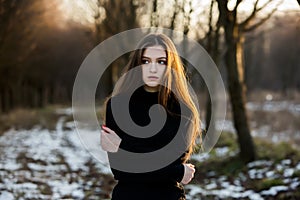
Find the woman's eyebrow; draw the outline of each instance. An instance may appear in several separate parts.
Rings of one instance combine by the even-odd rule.
[[[165,57],[157,57],[159,58],[155,58],[158,59],[168,59]],[[151,58],[146,56],[142,56],[142,58],[144,58],[151,59]]]

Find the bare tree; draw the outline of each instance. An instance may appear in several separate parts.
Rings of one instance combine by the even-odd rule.
[[[16,101],[20,101],[20,95],[18,91],[18,87],[23,76],[22,71],[22,61],[28,56],[31,49],[29,43],[30,40],[32,39],[30,33],[32,33],[30,26],[33,18],[37,13],[33,11],[36,10],[36,1],[30,2],[23,0],[18,1],[2,0],[0,3],[0,77],[0,111],[8,111],[14,107],[16,103]],[[26,47],[26,51],[21,51],[25,49]]]
[[[214,15],[213,11],[215,4],[216,6],[216,1],[212,0],[210,5],[208,25],[209,26],[208,31],[205,36],[204,41],[206,41],[204,45],[207,51],[215,62],[216,66],[219,66],[220,62],[220,53],[219,48],[220,44],[219,40],[220,36],[220,27],[219,18],[215,23],[213,19]],[[211,111],[213,110],[211,108],[212,104],[211,99],[208,90],[207,93],[206,114],[205,118],[206,120],[206,129],[210,128],[211,129],[215,129],[215,119],[210,120],[213,115],[212,115]]]
[[[58,25],[56,20],[53,16],[57,17],[58,9],[56,1],[48,2],[46,6],[44,1],[33,0],[31,1],[22,0],[18,1],[2,0],[0,6],[0,38],[1,42],[0,47],[0,111],[7,112],[17,107],[41,107],[49,103],[56,103],[69,102],[71,99],[71,91],[77,69],[88,49],[86,39],[86,28],[79,25],[69,24],[62,29]]]
[[[136,10],[137,8],[137,2],[133,0],[126,1],[120,0],[116,0],[112,1],[108,0],[98,0],[96,5],[95,24],[95,34],[96,44],[104,40],[113,35],[129,29],[136,28],[138,27]],[[117,80],[122,69],[125,65],[128,58],[124,57],[115,62],[110,66],[102,77],[101,81],[104,85],[100,94],[100,98],[105,97],[112,91],[113,85]],[[125,46],[128,41],[123,41],[123,43],[117,45]]]
[[[153,0],[152,5],[152,11],[150,15],[151,18],[150,21],[151,26],[156,27],[158,26],[158,12],[157,14],[158,5],[157,7],[158,2],[157,0]]]
[[[219,20],[224,30],[226,47],[225,60],[227,71],[229,93],[230,95],[231,103],[233,114],[234,126],[237,131],[239,147],[240,147],[240,158],[246,162],[254,160],[256,156],[254,145],[250,133],[245,106],[246,98],[246,88],[244,78],[244,59],[243,55],[244,35],[245,32],[254,30],[268,20],[276,10],[277,6],[263,18],[257,19],[258,13],[263,10],[274,1],[270,0],[266,2],[261,6],[258,6],[260,2],[259,0],[255,0],[253,8],[250,14],[247,18],[240,22],[238,18],[238,7],[243,0],[237,0],[232,10],[229,10],[228,5],[229,0],[217,0],[219,12]]]

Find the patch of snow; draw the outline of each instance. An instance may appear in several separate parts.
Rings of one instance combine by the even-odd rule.
[[[84,199],[85,195],[83,191],[81,190],[76,190],[72,192],[72,197],[76,198],[77,199]]]
[[[20,183],[22,184],[17,184],[17,187],[19,187],[23,189],[37,189],[37,185],[32,183]]]
[[[283,176],[286,177],[291,177],[293,175],[294,171],[294,169],[292,168],[286,168],[288,169],[284,169],[284,171]]]
[[[0,200],[14,200],[15,199],[13,194],[9,192],[5,191],[1,191],[0,194]]]
[[[214,171],[209,171],[207,174],[208,177],[212,177],[216,175],[216,172]]]
[[[233,182],[235,185],[240,186],[241,186],[241,181],[237,179],[236,178]]]
[[[66,122],[65,125],[65,127],[75,130],[76,127],[74,122],[72,121],[68,122]]]
[[[71,106],[70,108],[68,108],[56,109],[56,113],[58,114],[65,115],[72,115],[73,113]]]
[[[219,157],[224,157],[229,151],[229,149],[226,145],[225,147],[220,147],[215,149],[216,155]]]
[[[272,142],[275,143],[286,141],[287,143],[290,139],[291,138],[287,135],[290,135],[286,132],[288,132],[288,129],[287,131],[279,132],[273,132],[273,134],[271,138]]]
[[[246,181],[247,179],[247,178],[243,173],[239,173],[238,177],[243,181]]]
[[[286,110],[286,111],[290,112],[295,115],[299,115],[300,113],[300,104],[294,104],[293,102],[285,101],[266,101],[262,103],[256,102],[247,102],[246,107],[248,109],[253,111],[257,111],[261,110],[269,112],[277,112]]]
[[[273,171],[270,171],[266,172],[266,177],[269,178],[273,178],[275,174],[275,172]]]
[[[221,186],[230,191],[235,192],[241,192],[245,190],[245,188],[240,186],[233,185],[228,182],[224,182],[220,184],[222,185]]]
[[[295,181],[297,182],[293,182],[290,184],[290,188],[295,189],[300,185],[300,181]]]
[[[61,164],[62,165],[42,165],[34,163],[28,163],[27,166],[33,171],[58,171],[62,172],[63,171],[67,171],[67,167],[66,166]]]
[[[192,159],[198,162],[203,162],[209,159],[210,157],[209,153],[205,153],[207,152],[204,153],[194,154],[191,156],[191,160]]]
[[[277,164],[275,168],[276,168],[277,171],[282,171],[284,168],[284,166],[280,164]]]
[[[270,188],[271,189],[261,191],[260,194],[263,195],[267,195],[274,196],[279,192],[283,191],[287,191],[288,189],[288,187],[286,186],[274,186]]]
[[[244,191],[244,189],[243,187],[239,187],[232,185],[228,184],[226,189],[215,189],[211,190],[203,189],[201,187],[194,185],[191,184],[184,187],[189,190],[189,191],[186,196],[187,196],[187,200],[194,200],[198,193],[198,195],[200,195],[204,196],[213,195],[217,198],[238,198],[236,199],[243,198],[247,198],[255,200],[261,200],[263,199],[260,194],[253,192],[255,191],[250,190]]]
[[[264,172],[265,174],[268,170],[268,168],[264,168],[262,169],[250,169],[248,172],[249,177],[252,179],[262,179],[264,176]]]
[[[300,170],[300,161],[296,166],[295,168],[296,170]]]
[[[272,161],[262,160],[256,160],[258,161],[254,161],[247,164],[247,167],[250,168],[261,166],[270,166],[274,163]]]
[[[244,198],[247,197],[251,200],[263,200],[263,199],[260,194],[256,193],[252,190],[248,190],[246,191],[245,191],[243,196]]]
[[[55,180],[53,181],[49,181],[48,183],[52,188],[54,193],[59,194],[61,196],[72,195],[73,191],[80,191],[82,192],[80,188],[82,187],[79,184],[75,183],[73,183],[69,184],[68,181],[59,181]],[[75,195],[80,193],[78,192],[76,192]]]
[[[219,130],[228,132],[232,133],[236,133],[236,131],[234,127],[233,122],[230,120],[225,120],[223,121],[216,121],[216,130]]]
[[[299,115],[300,113],[300,104],[290,104],[288,108],[289,111],[295,115]]]
[[[219,182],[222,182],[227,180],[227,177],[225,176],[220,176],[218,179]]]
[[[80,129],[80,131],[75,134],[76,136],[76,140],[80,146],[84,147],[84,149],[88,151],[89,154],[99,162],[106,166],[109,166],[109,164],[107,152],[103,151],[100,145],[100,134],[99,130],[92,130]]]
[[[203,190],[198,185],[188,184],[190,185],[187,185],[186,184],[185,189],[189,189],[189,193],[187,195],[187,199],[189,195],[190,196],[192,197],[195,196],[195,195],[200,193],[201,194]]]
[[[262,108],[261,104],[256,102],[247,102],[246,104],[246,108],[249,110],[258,111],[256,110],[261,110]]]
[[[9,160],[5,163],[0,163],[0,169],[3,170],[9,170],[14,171],[19,169],[20,167],[21,169],[21,164],[17,163],[13,160]]]
[[[284,159],[286,160],[282,160],[281,163],[283,165],[290,165],[291,164],[291,160],[289,159]]]
[[[214,189],[217,188],[217,184],[216,183],[212,183],[207,185],[204,187],[208,190]]]
[[[270,132],[271,128],[271,126],[267,125],[263,125],[265,126],[261,126],[258,128],[251,130],[251,135],[255,137],[267,137],[269,132]]]

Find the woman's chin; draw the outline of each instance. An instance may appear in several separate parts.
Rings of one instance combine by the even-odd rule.
[[[153,89],[158,87],[159,84],[156,82],[148,82],[146,85],[147,87],[152,88],[153,88]]]
[[[145,87],[146,91],[158,91],[158,84],[145,84]]]

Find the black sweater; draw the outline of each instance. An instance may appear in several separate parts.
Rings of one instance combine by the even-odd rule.
[[[127,134],[122,130],[119,127],[116,123],[112,115],[111,104],[111,99],[108,100],[106,110],[106,126],[115,131],[122,140],[120,146],[124,150],[131,152],[140,153],[155,151],[163,147],[171,141],[176,134],[179,127],[181,110],[178,101],[177,102],[173,96],[168,101],[168,109],[174,114],[167,113],[167,119],[162,129],[156,134],[150,137],[144,138],[138,138],[131,135]],[[112,168],[111,169],[116,180],[130,182],[139,182],[179,182],[182,180],[184,173],[184,168],[183,164],[187,151],[176,160],[167,166],[161,169],[155,171],[143,173],[132,173],[120,171]],[[158,92],[147,92],[143,87],[139,87],[132,95],[129,102],[129,112],[133,121],[140,126],[145,126],[150,123],[149,110],[152,105],[158,103]],[[122,98],[120,94],[111,98]],[[109,159],[112,153],[108,153]]]

